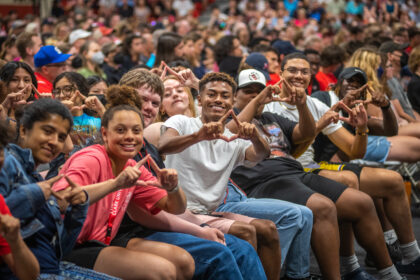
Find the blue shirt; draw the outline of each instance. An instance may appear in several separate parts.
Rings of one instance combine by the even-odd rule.
[[[56,199],[52,196],[46,201],[42,191],[37,183],[44,180],[35,170],[35,163],[30,149],[25,149],[10,143],[4,151],[4,165],[0,172],[0,194],[4,196],[6,202],[13,216],[19,219],[21,223],[21,234],[30,250],[34,253],[40,265],[41,273],[57,274],[59,270],[59,263],[63,255],[68,254],[74,246],[87,214],[88,206],[88,200],[83,204],[73,206],[69,206],[64,214],[64,220],[62,219]],[[0,272],[1,278],[12,279],[12,273],[5,264],[0,265]]]
[[[98,131],[100,131],[101,123],[101,119],[96,117],[90,116],[85,113],[84,113],[80,116],[73,117],[74,126],[73,124],[73,130],[84,135],[88,136],[92,136]]]

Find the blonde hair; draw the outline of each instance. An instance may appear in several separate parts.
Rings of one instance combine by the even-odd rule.
[[[186,92],[188,96],[189,104],[188,106],[190,111],[192,115],[192,117],[196,117],[196,111],[193,97],[191,91],[189,87],[183,86],[184,91]],[[163,108],[163,98],[165,97],[162,97],[161,110],[159,110],[159,112],[155,122],[161,122],[165,121],[170,117],[167,113],[162,110]],[[163,83],[168,80],[175,80],[179,82],[180,82],[178,78],[172,75],[168,75],[163,79]]]
[[[375,47],[371,47],[367,46],[369,47],[364,47],[360,48],[354,52],[349,61],[347,67],[358,67],[366,73],[368,79],[368,84],[378,91],[383,92],[384,89],[377,76],[377,71],[381,63],[381,58],[377,51]]]
[[[410,70],[413,74],[417,71],[420,65],[420,46],[417,46],[411,51],[408,62],[408,66]]]

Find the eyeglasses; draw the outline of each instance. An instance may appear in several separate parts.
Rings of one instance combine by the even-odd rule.
[[[312,75],[311,74],[311,72],[309,68],[302,68],[290,67],[285,70],[289,72],[292,74],[298,74],[299,72],[304,76]]]
[[[57,88],[53,90],[52,89],[52,94],[53,92],[54,96],[60,96],[62,95],[66,97],[72,96],[71,95],[75,89],[75,87],[73,86],[65,86],[61,88]]]

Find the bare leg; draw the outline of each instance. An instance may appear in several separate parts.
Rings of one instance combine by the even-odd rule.
[[[420,139],[415,137],[405,136],[395,136],[387,138],[391,145],[387,160],[395,160],[403,162],[416,162],[420,160]]]
[[[339,239],[337,216],[336,208],[333,202],[327,198],[319,194],[312,194],[305,205],[312,210],[314,219],[311,240],[311,244],[322,274],[324,279],[331,280],[340,280],[339,248],[340,244]]]
[[[384,232],[389,230],[393,229],[392,225],[388,219],[386,215],[382,199],[373,199],[377,213],[379,219],[383,230]]]
[[[409,123],[399,127],[398,131],[398,135],[405,136],[412,136],[418,138],[420,138],[420,123]]]
[[[372,255],[376,264],[378,270],[392,266],[392,262],[388,253],[380,224],[374,208],[373,200],[368,195],[356,190],[347,188],[342,194],[336,202],[337,211],[339,220],[352,222],[355,235],[360,245],[368,251],[368,253]]]
[[[407,197],[405,191],[405,187],[401,175],[394,171],[377,168],[370,168],[366,167],[362,169],[360,189],[375,198],[382,198],[385,212],[387,217],[394,228],[401,244],[406,244],[415,240],[413,231],[411,214]]]
[[[257,252],[257,236],[255,227],[253,225],[238,221],[235,221],[231,226],[229,229],[228,233],[244,240],[249,242],[254,248]]]
[[[101,272],[124,279],[130,280],[147,279],[165,280],[172,279],[176,279],[176,269],[174,264],[164,258],[151,254],[137,251],[133,251],[125,248],[109,246],[111,247],[104,248],[99,254],[94,266],[94,270]]]
[[[134,251],[144,252],[156,255],[162,257],[174,264],[176,269],[177,279],[190,279],[193,277],[195,268],[194,261],[192,257],[188,252],[181,248],[170,244],[159,242],[151,241],[143,239],[138,238],[134,238],[129,241],[127,245],[127,249]]]
[[[278,234],[276,226],[272,221],[259,219],[255,219],[250,223],[255,227],[256,231],[258,244],[257,245],[258,248],[257,251],[264,268],[266,275],[269,280],[276,280],[280,279],[281,265],[281,252]]]
[[[354,236],[352,227],[351,223],[342,223],[342,221],[339,225],[340,239],[340,256],[350,256],[355,254],[354,247]],[[342,171],[320,170],[319,175],[335,181],[343,184],[350,188],[359,189],[359,185],[357,176],[353,172],[349,171]]]

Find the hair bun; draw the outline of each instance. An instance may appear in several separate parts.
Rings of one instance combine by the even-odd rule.
[[[123,85],[124,86],[117,85],[113,85],[108,88],[108,89],[106,93],[107,104],[107,108],[109,108],[121,105],[130,105],[135,107],[141,110],[142,104],[141,97],[140,99],[139,95],[135,89],[131,87]]]

